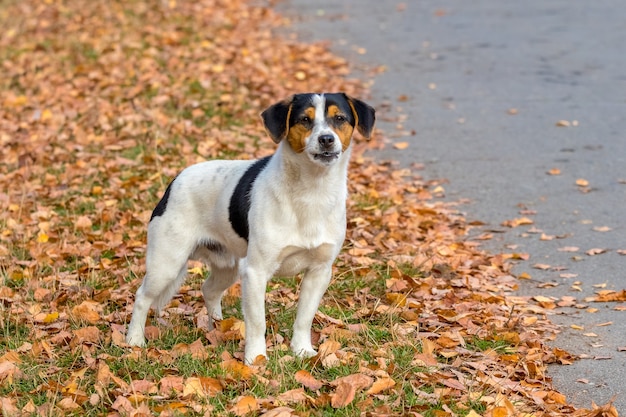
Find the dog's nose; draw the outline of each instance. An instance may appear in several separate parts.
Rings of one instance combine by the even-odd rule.
[[[329,134],[323,134],[318,137],[318,141],[321,146],[325,148],[330,148],[334,143],[335,139],[333,135]]]

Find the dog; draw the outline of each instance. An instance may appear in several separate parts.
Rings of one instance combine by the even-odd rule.
[[[189,259],[201,260],[210,266],[210,275],[201,287],[209,318],[222,320],[221,300],[223,292],[240,278],[242,287],[242,307],[245,325],[244,362],[251,365],[259,355],[266,357],[265,293],[267,284],[273,275],[290,276],[303,272],[296,317],[290,346],[296,356],[310,357],[316,354],[311,341],[312,321],[332,276],[332,265],[344,243],[346,227],[347,172],[354,129],[370,140],[375,121],[375,110],[364,102],[342,93],[309,93],[294,95],[267,108],[261,115],[266,132],[278,146],[273,155],[257,160],[215,160],[192,165],[181,172],[169,185],[153,212],[148,227],[145,277],[137,292],[126,339],[128,345],[145,346],[144,329],[149,307],[159,311],[169,302],[183,283]]]

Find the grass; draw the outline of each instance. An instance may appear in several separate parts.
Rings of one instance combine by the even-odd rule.
[[[184,378],[205,377],[220,379],[225,386],[222,392],[203,399],[216,415],[226,415],[234,402],[242,395],[264,398],[302,387],[293,376],[300,370],[308,370],[317,380],[325,382],[319,393],[331,395],[334,390],[331,381],[360,372],[362,366],[379,367],[371,351],[386,349],[389,376],[397,382],[396,387],[380,399],[370,401],[363,391],[358,392],[353,402],[345,408],[335,409],[329,404],[317,404],[301,403],[293,405],[295,410],[326,416],[351,416],[358,412],[360,402],[374,408],[395,404],[391,409],[406,410],[417,407],[424,416],[437,416],[436,410],[441,410],[441,404],[426,402],[415,393],[414,379],[416,373],[429,373],[428,369],[415,364],[414,355],[420,351],[419,344],[397,343],[392,327],[403,320],[393,314],[379,315],[365,320],[352,317],[332,301],[321,308],[323,313],[350,323],[364,323],[367,329],[347,339],[337,338],[345,351],[353,351],[354,356],[333,366],[324,366],[306,359],[292,358],[290,351],[275,348],[270,350],[268,362],[263,373],[238,380],[223,367],[223,358],[241,350],[238,340],[223,343],[217,346],[207,346],[206,357],[199,358],[189,354],[155,358],[155,353],[169,354],[176,345],[190,344],[199,339],[207,345],[203,332],[183,315],[170,314],[165,326],[152,319],[160,330],[159,338],[150,342],[147,349],[130,356],[128,348],[121,348],[107,339],[98,344],[83,345],[83,349],[72,349],[70,345],[63,349],[57,349],[54,361],[37,360],[23,361],[18,367],[30,378],[17,380],[13,385],[4,384],[0,390],[0,395],[19,394],[18,407],[24,407],[30,401],[37,406],[50,400],[50,396],[67,397],[67,389],[78,389],[87,396],[99,395],[103,388],[98,388],[98,363],[105,363],[112,372],[128,384],[135,380],[152,381],[156,387],[165,376],[178,375]],[[16,349],[29,339],[32,331],[30,327],[9,318],[3,322],[0,346],[4,349]],[[295,308],[279,308],[270,320],[274,327],[288,337],[295,313]],[[475,339],[471,342],[477,349],[500,348],[502,342]],[[297,289],[297,279],[277,278],[271,285]],[[480,403],[473,405],[469,403],[457,410],[461,417],[469,409],[480,410]],[[238,304],[224,308],[226,316],[238,309]],[[204,277],[196,276],[191,283],[197,286]],[[163,401],[148,400],[148,404],[163,406]],[[115,385],[110,381],[103,389],[116,390]],[[82,406],[74,415],[80,415],[89,409]],[[96,407],[90,414],[96,415],[105,409]],[[348,291],[358,291],[360,284],[355,284]],[[76,388],[76,379],[73,375],[82,372]],[[57,387],[44,390],[36,389],[43,386]],[[349,280],[357,281],[355,276],[347,276]],[[358,346],[358,350],[351,350],[349,346]],[[197,415],[187,410],[186,415]],[[90,354],[85,358],[85,348]],[[269,308],[276,308],[270,303]]]

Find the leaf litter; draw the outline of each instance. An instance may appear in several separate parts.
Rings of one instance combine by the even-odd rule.
[[[246,367],[240,360],[245,327],[239,318],[227,318],[210,332],[198,285],[186,284],[161,317],[152,317],[145,330],[151,342],[147,349],[130,349],[123,340],[134,293],[142,277],[146,227],[151,210],[168,182],[186,165],[211,158],[256,158],[272,153],[272,143],[264,137],[257,113],[267,105],[296,91],[340,90],[357,95],[366,94],[360,81],[346,79],[348,62],[331,54],[325,44],[308,44],[277,38],[273,32],[289,22],[268,8],[238,0],[98,2],[100,1],[9,1],[0,6],[0,63],[2,67],[0,121],[0,270],[3,279],[0,288],[0,403],[4,415],[83,415],[86,410],[107,415],[209,415],[219,411],[236,415],[320,415],[331,409],[353,407],[380,415],[421,415],[433,409],[436,416],[618,416],[612,404],[577,410],[553,388],[545,367],[551,363],[570,364],[574,356],[545,342],[554,339],[556,328],[547,320],[547,312],[558,300],[514,296],[518,281],[508,271],[515,254],[490,255],[466,237],[470,226],[454,204],[437,200],[444,188],[390,164],[375,163],[363,153],[381,144],[356,142],[351,172],[347,243],[336,264],[335,279],[316,318],[315,337],[320,347],[318,356],[302,363],[288,355],[288,335],[281,331],[268,337],[270,360]],[[295,286],[270,285],[267,305],[271,313],[293,308],[297,296]],[[591,301],[626,301],[621,292],[602,292]],[[225,294],[224,305],[235,306],[240,292],[236,285]],[[532,224],[532,220],[524,217],[503,223],[509,227]],[[190,282],[207,272],[192,264]],[[277,328],[277,319],[270,314],[268,328]],[[279,370],[290,365],[293,376]],[[203,366],[185,369],[195,360]],[[158,344],[169,335],[170,345]],[[27,383],[36,374],[34,386]]]

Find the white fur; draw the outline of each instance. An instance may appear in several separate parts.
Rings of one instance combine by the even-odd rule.
[[[232,194],[240,178],[255,161],[212,161],[190,166],[173,181],[166,209],[162,215],[153,218],[149,224],[145,278],[137,293],[132,317],[127,334],[127,342],[132,345],[145,345],[144,326],[149,308],[162,309],[184,281],[188,258],[201,259],[211,266],[211,275],[201,287],[208,313],[214,319],[222,319],[220,302],[223,292],[240,277],[242,284],[242,305],[246,328],[245,343],[245,363],[252,363],[258,355],[266,355],[265,291],[267,283],[274,274],[291,275],[304,271],[291,344],[294,353],[301,356],[311,356],[317,354],[311,343],[311,325],[321,299],[331,279],[333,262],[339,252],[345,237],[346,223],[347,171],[350,150],[342,152],[340,139],[324,120],[324,99],[320,96],[314,99],[316,110],[315,124],[304,151],[298,154],[283,140],[263,171],[258,176],[251,191],[251,207],[249,213],[249,242],[242,238],[231,227],[228,208]],[[332,134],[335,138],[334,150],[339,155],[335,160],[323,162],[313,156],[321,152],[317,137],[321,134]],[[207,250],[199,244],[207,241],[219,242],[226,250],[222,253]]]

